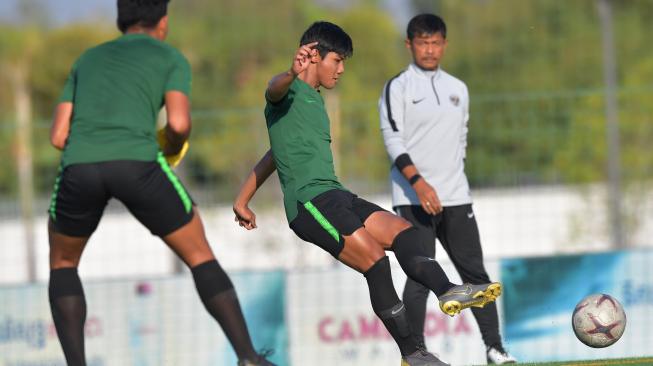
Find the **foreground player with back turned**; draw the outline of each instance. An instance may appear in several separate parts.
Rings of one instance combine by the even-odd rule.
[[[109,199],[115,198],[122,202],[139,221],[168,245],[191,270],[198,293],[206,309],[219,323],[237,354],[241,366],[273,366],[254,350],[231,280],[216,260],[208,244],[199,214],[191,198],[171,169],[167,160],[174,163],[179,161],[191,129],[189,98],[191,79],[190,65],[179,51],[163,42],[168,32],[167,0],[118,0],[118,26],[123,36],[85,51],[73,66],[56,110],[50,137],[52,145],[63,151],[60,170],[55,184],[49,211],[50,272],[49,298],[53,320],[68,366],[86,366],[84,343],[84,326],[86,315],[86,301],[77,269],[83,250],[99,222]],[[168,123],[161,135],[163,146],[160,152],[155,127],[158,112],[164,104],[167,112]]]
[[[238,223],[247,229],[256,228],[255,215],[247,206],[258,188],[276,168],[282,186],[286,215],[291,229],[302,239],[317,245],[348,266],[363,274],[367,281],[373,309],[398,345],[404,366],[447,365],[426,351],[410,328],[403,303],[399,300],[392,282],[389,259],[383,250],[392,250],[407,275],[426,286],[438,296],[442,310],[451,315],[471,306],[483,306],[500,294],[501,287],[498,283],[470,286],[457,286],[451,283],[437,262],[422,251],[416,229],[405,220],[347,191],[339,182],[335,175],[330,144],[330,124],[319,89],[323,87],[329,89],[334,88],[344,71],[344,60],[354,52],[351,38],[337,25],[326,22],[316,22],[305,31],[293,59],[291,69],[272,78],[265,93],[267,103],[265,112],[271,148],[254,168],[243,185],[234,203],[234,210]]]
[[[393,163],[391,173],[393,206],[398,215],[411,222],[427,239],[421,243],[429,256],[434,257],[436,236],[441,243],[464,282],[476,284],[491,282],[484,267],[482,250],[468,183],[464,170],[469,114],[469,95],[465,84],[442,69],[440,63],[447,47],[446,26],[441,18],[433,14],[420,14],[411,19],[407,27],[406,47],[410,50],[413,61],[404,71],[386,83],[378,105],[382,132],[387,152]],[[489,363],[498,364],[514,363],[516,359],[504,350],[501,339],[496,304],[491,304],[483,309],[472,309],[486,346],[486,358]],[[407,308],[412,328],[423,338],[427,299],[430,290],[409,277],[404,288],[403,300]]]

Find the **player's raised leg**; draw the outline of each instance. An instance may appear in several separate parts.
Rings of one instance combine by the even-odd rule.
[[[482,307],[486,304],[495,300],[501,293],[501,283],[489,283],[477,285],[464,284],[456,286],[450,282],[447,276],[435,259],[426,255],[422,245],[418,244],[422,239],[417,228],[413,227],[409,222],[404,219],[386,211],[377,211],[370,215],[365,222],[365,226],[370,232],[384,247],[393,251],[399,263],[404,271],[409,277],[425,286],[435,293],[438,298],[441,310],[447,314],[452,316],[458,313],[463,309],[471,307]]]
[[[471,204],[446,207],[442,214],[444,219],[438,234],[438,238],[464,282],[472,284],[479,284],[491,282],[483,263],[483,255],[478,227]],[[504,349],[502,340],[499,330],[499,320],[496,304],[492,303],[482,309],[478,308],[471,308],[478,325],[485,346],[488,363],[495,364],[502,364],[515,363],[516,359]]]

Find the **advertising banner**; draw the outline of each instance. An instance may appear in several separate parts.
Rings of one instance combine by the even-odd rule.
[[[203,307],[192,280],[188,275],[169,279],[141,280],[125,280],[84,283],[88,312],[85,331],[88,366],[130,365],[135,366],[185,365],[235,365],[237,360],[221,329]],[[0,366],[64,366],[65,362],[50,315],[46,284],[28,286],[0,288]],[[258,349],[267,348],[275,351],[271,357],[278,365],[287,365],[287,333],[285,325],[284,273],[270,272],[235,274],[232,278],[255,345]]]
[[[505,336],[511,352],[522,361],[544,361],[613,358],[653,355],[653,335],[650,331],[653,327],[653,251],[613,252],[555,257],[503,260],[501,272],[505,290],[504,303]],[[617,343],[609,347],[600,349],[590,348],[577,340],[572,329],[571,320],[575,306],[583,297],[596,293],[604,293],[615,297],[624,307],[627,318],[625,333]]]
[[[397,366],[401,359],[397,346],[385,329],[381,321],[372,310],[367,286],[364,276],[339,264],[331,270],[292,272],[288,278],[288,324],[290,335],[290,356],[292,365],[341,366]],[[476,323],[471,311],[467,310],[452,318],[442,313],[438,307],[436,297],[431,294],[429,298],[425,328],[426,343],[429,350],[439,355],[442,360],[456,365],[485,363],[485,349]],[[394,283],[400,298],[406,277],[400,267],[395,263],[392,268]],[[453,281],[459,281],[453,266],[444,263],[443,268]],[[491,262],[487,268],[491,276],[495,276],[497,267]]]

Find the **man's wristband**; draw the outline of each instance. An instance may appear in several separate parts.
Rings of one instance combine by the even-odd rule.
[[[394,163],[400,172],[406,167],[412,165],[414,165],[408,153],[403,153],[397,157]]]
[[[415,184],[418,180],[422,178],[423,177],[419,174],[416,174],[409,178],[409,182],[411,186]]]

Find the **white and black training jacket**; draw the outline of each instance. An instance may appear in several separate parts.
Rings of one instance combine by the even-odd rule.
[[[468,182],[464,170],[464,165],[469,115],[469,99],[467,87],[463,82],[439,68],[435,71],[422,70],[414,64],[410,64],[407,69],[388,81],[385,85],[378,104],[380,119],[380,125],[386,149],[393,164],[390,175],[392,188],[393,206],[408,205],[420,205],[417,195],[408,181],[398,169],[412,162],[418,170],[420,175],[435,189],[443,206],[452,206],[472,203]]]

